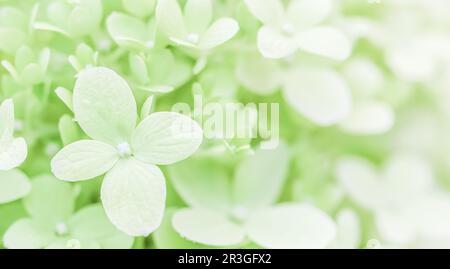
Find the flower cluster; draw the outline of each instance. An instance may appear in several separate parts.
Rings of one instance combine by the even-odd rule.
[[[450,247],[450,144],[446,139],[450,133],[450,2],[445,0],[391,0],[387,1],[311,0],[47,0],[22,1],[3,0],[0,4],[0,247],[7,248],[429,248]],[[268,113],[258,104],[273,105]]]

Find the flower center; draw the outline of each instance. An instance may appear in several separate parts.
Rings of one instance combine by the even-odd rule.
[[[241,206],[236,206],[232,209],[231,213],[231,217],[236,221],[241,223],[245,221],[247,218],[249,213],[247,209],[245,207]]]
[[[145,44],[147,48],[152,49],[155,45],[154,41],[150,40],[145,43]]]
[[[77,239],[71,239],[67,241],[66,246],[69,249],[81,249],[81,242]]]
[[[64,236],[68,234],[69,232],[67,225],[63,222],[59,222],[61,223],[56,224],[55,229],[56,234],[59,236]]]
[[[286,23],[282,25],[282,29],[283,33],[290,36],[294,34],[295,32],[295,28],[293,24],[291,23]]]
[[[187,38],[186,36],[187,41],[193,44],[197,44],[198,43],[200,38],[198,34],[194,33],[189,33],[191,34],[188,34]]]
[[[117,146],[117,150],[120,157],[124,158],[129,157],[132,155],[132,151],[130,146],[127,142],[123,142],[125,143],[122,143]]]

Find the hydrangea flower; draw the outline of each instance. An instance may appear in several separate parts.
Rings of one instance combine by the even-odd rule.
[[[226,42],[237,34],[239,30],[239,26],[236,20],[228,17],[221,18],[213,22],[213,9],[211,0],[187,0],[183,12],[177,0],[160,0],[157,5],[156,10],[156,17],[159,30],[165,34],[171,41],[179,45],[201,51],[208,51]]]
[[[0,40],[3,40],[0,43],[0,51],[9,54],[13,55],[16,51],[19,48],[25,43],[27,38],[27,34],[28,24],[26,16],[20,9],[13,7],[5,6],[0,8]]]
[[[284,58],[293,54],[300,49],[307,52],[323,56],[337,60],[345,60],[350,54],[352,49],[352,45],[348,38],[337,29],[330,26],[324,26],[320,25],[331,13],[333,5],[333,1],[329,0],[293,0],[289,1],[289,5],[285,8],[282,0],[269,0],[265,1],[255,0],[244,0],[250,11],[263,25],[258,32],[258,49],[264,57],[276,59]]]
[[[77,188],[67,183],[62,182],[50,175],[42,175],[33,179],[31,194],[24,199],[24,204],[29,216],[29,217],[18,220],[9,227],[5,234],[3,239],[5,247],[14,249],[19,248],[21,249],[62,248],[130,248],[133,242],[133,238],[124,234],[116,229],[108,220],[100,204],[93,204],[75,212],[75,200],[78,192]]]
[[[103,13],[102,8],[102,0],[57,0],[55,1],[51,1],[42,8],[40,8],[35,22],[33,24],[34,29],[49,31],[59,33],[69,37],[78,37],[91,34],[99,28],[101,22]]]
[[[326,248],[336,236],[336,230],[335,223],[327,214],[311,205],[300,203],[286,203],[275,205],[286,179],[289,161],[289,152],[286,145],[282,144],[275,150],[260,150],[239,163],[235,172],[233,180],[229,179],[226,171],[218,163],[208,160],[189,160],[183,163],[170,167],[170,176],[177,191],[191,208],[182,209],[175,212],[172,219],[173,228],[183,237],[197,243],[218,247],[227,247],[240,245],[249,240],[265,248]]]
[[[377,231],[383,240],[393,246],[418,246],[425,244],[437,246],[449,239],[448,227],[450,219],[450,214],[446,213],[450,206],[450,198],[437,191],[432,171],[429,165],[422,158],[399,154],[388,161],[380,173],[366,160],[354,157],[343,158],[336,164],[336,176],[342,183],[348,194],[360,205],[370,210],[374,213]]]
[[[3,66],[9,73],[14,80],[18,83],[25,86],[29,86],[44,82],[50,59],[50,50],[46,48],[36,54],[30,47],[26,46],[22,46],[17,50],[15,60],[13,64],[6,60],[2,60],[1,62]]]
[[[165,188],[164,175],[156,165],[167,165],[183,160],[195,152],[202,142],[202,130],[193,120],[180,114],[167,112],[154,113],[142,120],[136,128],[137,114],[136,104],[131,90],[125,80],[109,68],[99,67],[85,70],[78,75],[73,94],[73,110],[77,121],[85,133],[94,140],[80,140],[65,147],[51,160],[51,168],[54,175],[61,180],[73,182],[86,180],[106,174],[101,189],[102,202],[108,218],[120,230],[132,236],[147,236],[160,225],[165,207]]]
[[[24,162],[27,156],[28,151],[26,142],[24,138],[16,138],[13,136],[15,127],[14,106],[12,99],[7,99],[2,102],[0,106],[0,171],[10,170],[19,166]]]

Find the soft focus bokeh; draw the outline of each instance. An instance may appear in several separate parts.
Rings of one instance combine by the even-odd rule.
[[[1,248],[428,248],[450,248],[450,59],[450,0],[19,0],[0,0],[0,239]],[[236,113],[259,115],[244,122],[238,121],[217,131],[213,125],[228,117],[229,105],[240,105]],[[196,121],[194,130],[178,129],[190,119],[174,112],[182,113]],[[255,135],[240,137],[239,130]],[[262,104],[270,108],[270,113],[264,113]],[[266,134],[257,126],[267,126]]]

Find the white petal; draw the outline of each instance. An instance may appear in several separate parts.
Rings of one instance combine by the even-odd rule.
[[[383,239],[390,243],[398,244],[402,244],[411,243],[415,238],[417,236],[416,223],[412,222],[408,215],[404,212],[400,210],[391,212],[387,211],[380,211],[376,213],[375,223],[376,223],[377,230]]]
[[[318,209],[306,204],[284,204],[260,211],[251,217],[247,225],[248,233],[251,240],[265,248],[278,249],[282,248],[287,249],[317,249],[327,247],[336,236],[336,226],[332,219],[326,214]]]
[[[277,201],[284,185],[288,171],[290,157],[288,148],[286,144],[281,143],[277,149],[271,150],[258,150],[255,154],[248,157],[239,164],[236,170],[233,189],[234,198],[234,202],[241,206],[251,209],[257,209],[269,206]]]
[[[199,42],[199,48],[203,50],[208,50],[218,46],[226,42],[233,37],[234,37],[239,30],[239,25],[235,19],[229,18],[221,18],[212,24],[207,30],[201,38]]]
[[[341,121],[347,117],[351,110],[352,99],[350,91],[346,83],[336,72],[326,69],[297,69],[289,73],[285,81],[284,95],[287,102],[300,113],[312,121],[320,125],[327,126],[335,124]]]
[[[212,19],[212,0],[188,0],[186,4],[184,12],[185,20],[187,27],[191,33],[202,33],[206,30],[210,23]]]
[[[4,142],[8,142],[13,138],[14,126],[15,122],[14,115],[14,105],[12,99],[8,99],[4,101],[3,101],[0,106],[0,143]]]
[[[128,141],[135,127],[137,115],[136,103],[134,97],[130,88],[125,80],[112,70],[104,67],[87,69],[80,73],[76,82],[73,94],[73,105],[75,116],[81,127],[91,138],[115,145]]]
[[[259,50],[264,57],[274,59],[280,59],[291,55],[297,51],[298,46],[294,38],[289,37],[285,36],[276,29],[268,26],[264,26],[259,30],[257,40]]]
[[[25,161],[28,152],[27,147],[26,141],[22,138],[16,138],[11,142],[7,144],[0,144],[0,170],[9,170],[17,167],[21,165]]]
[[[24,197],[31,191],[31,185],[28,178],[24,173],[19,170],[10,170],[8,171],[0,171],[0,204],[7,203],[11,202]]]
[[[352,51],[352,45],[349,39],[344,34],[337,30],[333,28],[329,27],[318,27],[299,33],[296,37],[297,43],[299,48],[307,52],[320,55],[322,56],[341,61],[347,59],[350,55]]]
[[[183,16],[181,9],[177,0],[159,0],[157,6],[156,11],[156,15],[158,28],[170,38],[183,39],[187,36],[187,32]]]
[[[394,126],[395,116],[393,109],[388,105],[382,102],[374,101],[367,101],[355,105],[352,112],[348,118],[344,120],[341,124],[341,128],[345,131],[354,134],[368,135],[381,134],[388,132]]]
[[[246,4],[250,12],[258,19],[265,24],[275,25],[280,24],[283,19],[285,13],[283,6],[282,1],[278,0],[263,0],[265,1],[257,0],[245,0],[245,4]]]
[[[51,162],[51,169],[53,174],[59,179],[67,181],[76,181],[92,179],[105,173],[112,168],[119,158],[117,150],[113,147],[105,143],[93,140],[82,140],[68,145],[58,152]]]
[[[245,233],[243,227],[230,221],[226,215],[211,210],[201,209],[184,209],[176,212],[172,219],[172,224],[175,230],[183,237],[194,242],[200,243],[212,246],[222,247],[236,245],[242,242],[245,237]]]
[[[147,236],[160,226],[162,220],[165,206],[166,190],[164,176],[159,168],[153,165],[146,164],[131,158],[119,161],[112,170],[108,172],[104,179],[101,190],[101,198],[106,214],[110,220],[118,229],[127,234],[133,236]]]
[[[142,121],[137,128],[133,136],[132,145],[136,158],[142,161],[154,164],[160,164],[165,165],[174,163],[186,159],[196,151],[202,142],[203,134],[202,130],[198,124],[188,117],[181,114],[169,112],[160,112],[152,114]]]
[[[331,248],[340,249],[357,249],[361,241],[361,232],[360,223],[358,217],[355,212],[350,209],[346,209],[339,212],[339,213],[336,219],[337,225],[337,235],[335,240],[331,246]]]
[[[329,16],[332,10],[333,4],[332,0],[292,0],[289,5],[287,9],[287,17],[290,22],[294,23],[297,27],[302,28],[310,27],[319,23]]]
[[[352,198],[362,206],[371,209],[379,207],[384,201],[384,191],[381,180],[375,168],[366,160],[354,157],[347,157],[339,160],[336,165],[335,175],[350,196]]]
[[[46,227],[43,227],[37,223],[30,219],[20,219],[11,225],[6,232],[3,239],[4,244],[6,248],[13,249],[40,249],[45,247],[52,242],[55,238],[52,231]]]

